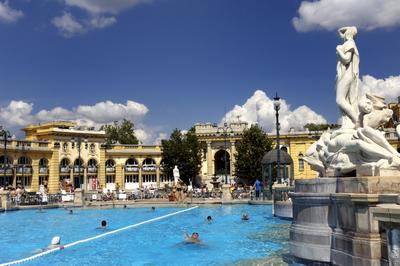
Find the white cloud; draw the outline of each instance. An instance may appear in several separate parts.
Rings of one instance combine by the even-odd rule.
[[[0,124],[9,130],[14,132],[18,132],[20,128],[30,124],[58,120],[76,121],[79,125],[98,128],[104,124],[108,124],[125,119],[135,122],[135,134],[142,143],[147,144],[161,142],[159,141],[167,136],[158,129],[146,126],[142,122],[149,110],[146,106],[140,103],[129,100],[124,104],[120,103],[114,103],[110,101],[99,102],[93,105],[81,105],[69,110],[62,107],[56,107],[50,110],[43,109],[34,114],[33,109],[33,103],[29,103],[22,101],[16,101],[12,100],[6,107],[0,107]]]
[[[275,112],[273,102],[263,91],[257,90],[242,106],[237,105],[225,115],[222,121],[235,122],[239,116],[241,121],[248,122],[249,124],[253,124],[257,123],[264,128],[268,132],[275,130]],[[294,110],[290,110],[290,105],[287,104],[285,100],[281,100],[281,104],[279,113],[279,117],[281,125],[281,131],[286,132],[291,128],[302,130],[304,125],[308,123],[314,123],[318,124],[327,122],[324,117],[316,113],[307,106],[300,106]]]
[[[77,34],[83,33],[87,31],[86,30],[83,25],[79,22],[78,23],[77,19],[72,16],[71,13],[65,12],[63,12],[65,13],[61,16],[53,18],[52,22],[54,26],[56,26],[60,32],[64,37],[71,37]]]
[[[293,24],[297,31],[305,32],[319,29],[330,30],[334,30],[343,26],[349,26],[354,25],[361,29],[370,30],[378,28],[383,28],[399,26],[400,24],[400,7],[399,0],[319,0],[315,1],[302,1],[298,10],[298,17],[293,18]]]
[[[3,1],[5,2],[0,2],[0,22],[8,23],[12,23],[15,22],[20,19],[24,16],[23,12],[20,10],[16,10],[12,8],[8,5],[8,1]]]
[[[14,100],[10,102],[8,106],[4,107],[0,107],[0,124],[4,125],[6,127],[24,126],[27,124],[31,123],[34,119],[31,114],[33,108],[33,104],[24,102],[22,101],[14,101]]]
[[[390,76],[384,79],[377,79],[370,75],[366,75],[362,77],[361,88],[366,92],[385,97],[387,103],[397,102],[397,99],[400,95],[400,76]]]
[[[143,3],[151,3],[153,0],[111,0],[113,1],[107,0],[65,0],[65,5],[77,7],[86,11],[93,14],[116,14],[122,11]]]
[[[88,25],[89,25],[93,28],[100,29],[110,26],[115,23],[116,23],[116,18],[114,17],[107,17],[101,16],[97,16],[90,19]]]
[[[52,22],[59,30],[62,35],[67,38],[72,37],[79,34],[83,34],[95,29],[102,29],[110,26],[116,23],[117,21],[116,15],[122,11],[133,7],[140,4],[153,2],[150,0],[81,0],[64,0],[66,6],[71,7],[75,7],[87,12],[87,17],[76,19],[70,12],[66,12],[61,16],[53,18]]]

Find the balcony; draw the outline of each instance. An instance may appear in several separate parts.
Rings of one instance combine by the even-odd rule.
[[[32,167],[30,166],[17,166],[17,174],[32,174]]]
[[[98,172],[98,168],[95,166],[89,166],[87,169],[88,173],[97,173]]]
[[[145,172],[156,172],[156,165],[143,165],[142,169],[144,173]]]
[[[139,172],[139,166],[135,165],[136,166],[132,165],[126,165],[125,168],[125,172]]]
[[[83,166],[79,166],[77,165],[73,167],[74,174],[75,173],[83,173],[84,171],[84,167]]]
[[[8,166],[8,167],[1,166],[0,169],[0,175],[4,174],[4,170],[7,175],[12,175],[13,173],[13,171],[12,166]]]
[[[70,167],[68,166],[61,166],[60,169],[60,173],[69,173],[70,169]]]
[[[114,166],[107,166],[106,168],[106,172],[109,173],[115,173],[116,170]]]
[[[39,174],[48,174],[49,172],[49,170],[47,166],[40,166],[39,169]]]

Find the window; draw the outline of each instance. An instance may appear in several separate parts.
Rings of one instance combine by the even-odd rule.
[[[142,177],[144,183],[156,182],[156,175],[152,174],[144,174]]]
[[[91,144],[90,147],[90,153],[95,153],[95,144]]]
[[[304,170],[304,165],[303,154],[300,153],[299,156],[298,163],[299,167],[298,165],[299,172],[303,172]]]
[[[63,152],[67,152],[68,147],[68,143],[63,143]]]
[[[106,178],[106,182],[107,184],[111,184],[115,183],[115,176],[111,175],[107,175]]]
[[[137,175],[125,175],[125,183],[138,183],[139,176]]]
[[[30,176],[17,176],[17,184],[21,184],[24,187],[29,189],[30,188],[30,184],[31,178]]]
[[[48,181],[48,177],[46,176],[39,176],[39,185],[47,185]]]

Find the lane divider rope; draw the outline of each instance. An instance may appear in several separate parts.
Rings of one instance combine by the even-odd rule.
[[[198,208],[198,206],[195,206],[190,208],[179,211],[158,217],[131,225],[118,229],[88,238],[81,240],[80,240],[48,250],[45,251],[26,258],[21,259],[5,263],[0,264],[0,266],[3,266],[14,265],[30,261],[57,251],[72,247],[76,245],[95,240],[103,237],[123,231],[132,228],[137,227],[141,225],[149,223],[170,217],[176,215],[193,210],[194,209]]]

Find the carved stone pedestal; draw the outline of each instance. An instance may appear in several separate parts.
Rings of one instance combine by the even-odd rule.
[[[333,222],[336,220],[332,217],[333,210],[331,204],[330,195],[336,191],[336,178],[322,178],[324,179],[300,180],[296,180],[295,187],[295,193],[291,193],[291,197],[293,202],[293,222],[290,229],[290,253],[298,258],[315,261],[329,263],[331,256],[331,242]]]
[[[290,230],[290,253],[300,259],[339,265],[385,265],[389,262],[392,266],[400,260],[400,232],[393,229],[400,229],[400,208],[398,204],[400,189],[400,178],[396,176],[378,177],[330,178],[322,178],[311,180],[296,180],[295,191],[291,196],[293,201],[293,220]]]
[[[232,196],[230,190],[230,185],[228,184],[223,184],[222,187],[222,200],[224,201],[228,201],[232,200]]]

